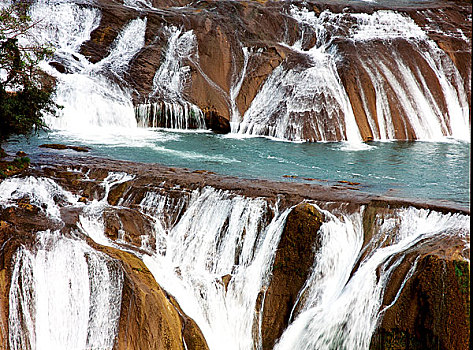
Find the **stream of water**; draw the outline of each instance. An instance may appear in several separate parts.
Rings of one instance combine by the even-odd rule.
[[[469,193],[470,144],[453,140],[449,142],[404,142],[400,141],[382,142],[371,142],[363,149],[353,149],[348,143],[297,143],[276,141],[265,138],[240,138],[229,135],[219,135],[207,132],[176,132],[160,129],[116,130],[114,134],[110,129],[104,130],[97,129],[87,135],[64,132],[56,132],[44,133],[29,139],[12,140],[5,149],[12,152],[21,149],[27,152],[33,160],[43,153],[47,152],[56,154],[83,155],[71,150],[64,151],[46,150],[36,146],[46,143],[63,143],[71,145],[85,145],[91,148],[88,155],[195,169],[203,169],[221,174],[249,178],[304,182],[331,185],[341,185],[336,181],[348,181],[361,183],[353,187],[366,192],[391,196],[421,200],[427,199],[452,201],[466,206],[470,203]]]

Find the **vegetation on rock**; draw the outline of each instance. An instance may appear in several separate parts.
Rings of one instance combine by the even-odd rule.
[[[30,163],[30,159],[27,157],[18,157],[11,161],[0,161],[0,180],[10,176],[15,175],[21,172],[28,167]]]
[[[31,29],[39,22],[33,22],[27,13],[29,4],[24,2],[16,2],[0,9],[0,143],[13,134],[20,134],[27,135],[33,132],[46,127],[42,117],[46,113],[54,114],[58,106],[52,101],[53,85],[46,82],[45,75],[38,67],[39,62],[53,53],[52,48],[36,43],[31,34]]]

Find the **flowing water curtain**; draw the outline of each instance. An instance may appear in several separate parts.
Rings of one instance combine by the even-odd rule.
[[[152,214],[159,223],[156,231],[157,251],[153,256],[144,257],[144,261],[162,287],[174,295],[185,312],[197,322],[211,348],[252,349],[255,335],[254,331],[259,325],[259,316],[256,312],[258,296],[268,283],[270,267],[288,211],[281,213],[269,207],[265,200],[246,198],[210,188],[192,192],[184,210],[182,204],[159,194],[148,193],[140,205],[148,214],[152,208],[166,208],[170,211],[169,205],[175,204],[181,213],[175,224],[170,226],[168,221],[163,221],[161,209]]]
[[[176,298],[186,314],[194,319],[202,330],[211,348],[230,347],[229,343],[236,349],[250,349],[261,344],[261,305],[269,283],[274,257],[289,209],[282,212],[261,198],[247,198],[208,187],[188,192],[176,187],[170,191],[145,193],[136,208],[155,221],[156,251],[151,255],[144,255],[143,259],[161,286]],[[408,252],[447,236],[459,237],[469,244],[469,216],[410,208],[394,210],[387,214],[377,214],[372,229],[371,240],[364,248],[363,208],[349,210],[343,205],[326,211],[321,203],[317,209],[324,214],[325,220],[318,233],[321,237],[311,273],[292,312],[291,322],[276,349],[367,348],[380,316],[384,290],[391,275]],[[111,348],[115,339],[119,314],[123,274],[112,259],[91,249],[84,241],[65,237],[58,232],[39,232],[35,250],[21,248],[15,257],[10,295],[10,342],[12,349],[39,348],[45,343],[54,348],[58,344]],[[77,198],[62,191],[53,181],[40,179],[37,184],[25,179],[10,179],[0,183],[1,205],[11,205],[13,200],[27,194],[38,193],[32,200],[54,219],[59,211],[52,208],[59,197],[67,204],[77,203]],[[103,199],[84,204],[83,216],[97,222],[101,217],[111,186],[133,179],[125,173],[110,173],[103,182],[105,193]],[[103,224],[88,227],[81,219],[83,232],[90,234],[94,229],[105,240]],[[119,202],[121,207],[133,204],[136,198],[130,193]],[[415,262],[407,273],[406,280],[415,272]],[[62,303],[51,303],[60,298]]]
[[[194,61],[198,61],[197,42],[196,38],[192,30],[187,31],[173,26],[163,26],[162,30],[167,38],[167,43],[164,56],[161,64],[154,76],[153,81],[153,89],[148,98],[150,102],[139,104],[135,107],[135,113],[139,126],[144,127],[161,127],[175,129],[205,129],[205,123],[203,113],[197,106],[186,100],[184,93],[185,86],[190,78],[190,68],[187,64],[192,57]]]
[[[393,11],[377,11],[371,15],[363,14],[350,15],[357,25],[350,28],[350,35],[359,49],[359,61],[361,70],[367,74],[376,94],[376,106],[373,110],[364,104],[364,110],[368,118],[373,135],[380,140],[399,138],[404,136],[426,140],[440,140],[446,137],[451,137],[462,140],[469,140],[469,108],[463,79],[450,57],[409,17]],[[371,53],[377,47],[380,40],[389,44],[389,54],[374,58]],[[366,104],[370,88],[358,86]],[[404,129],[399,131],[394,128],[402,129],[400,123],[404,125]],[[396,118],[404,121],[401,123]]]
[[[445,214],[411,207],[407,209],[399,209],[388,215],[378,214],[374,222],[378,223],[375,227],[371,241],[363,248],[364,234],[362,220],[362,211],[352,214],[334,215],[327,211],[323,211],[328,221],[323,224],[319,232],[322,236],[321,247],[317,252],[312,272],[299,296],[298,302],[292,316],[293,320],[275,347],[276,350],[289,349],[311,350],[316,349],[369,349],[372,335],[383,313],[382,302],[385,289],[393,272],[403,261],[407,253],[448,235],[460,237],[469,245],[469,216],[457,214]],[[416,268],[417,261],[415,259],[397,293],[397,298],[406,282],[413,274]]]
[[[372,14],[338,14],[325,10],[320,15],[292,6],[289,15],[298,22],[301,34],[300,39],[288,47],[301,63],[295,65],[284,62],[270,75],[249,107],[236,131],[245,134],[270,136],[282,139],[297,140],[328,141],[345,140],[358,143],[361,139],[360,130],[366,126],[363,137],[384,140],[402,138],[437,140],[449,137],[469,139],[469,109],[463,79],[448,55],[408,16],[392,11],[377,11]],[[356,117],[351,106],[356,102],[339,75],[340,65],[346,58],[350,61],[356,77],[354,84],[361,97],[361,107],[368,121],[364,122],[358,111]],[[432,78],[439,93],[433,94],[431,90]],[[362,86],[363,77],[368,77],[369,83]],[[306,48],[314,37],[316,45]],[[370,97],[370,85],[376,94]],[[380,52],[379,56],[373,57],[373,52]],[[369,104],[374,100],[374,110]],[[349,58],[344,56],[352,50]],[[397,103],[390,102],[394,98]]]
[[[266,81],[246,112],[238,132],[255,135],[265,135],[281,139],[296,140],[325,141],[347,140],[353,142],[358,142],[362,141],[348,96],[338,74],[336,65],[340,57],[332,41],[332,34],[324,16],[317,17],[315,13],[301,10],[292,6],[289,15],[298,23],[301,34],[300,39],[293,44],[286,46],[301,63],[291,67],[286,62],[277,67]],[[315,36],[316,44],[310,48],[306,48],[307,36]]]
[[[60,112],[60,118],[47,118],[48,125],[57,129],[88,130],[92,127],[123,127],[132,128],[137,126],[130,92],[122,77],[132,57],[143,47],[147,18],[137,18],[130,21],[123,29],[112,44],[109,54],[100,61],[94,64],[79,52],[81,45],[89,39],[92,31],[98,27],[101,17],[101,13],[98,9],[79,5],[65,1],[52,2],[43,0],[38,0],[31,8],[30,14],[34,21],[40,21],[34,32],[45,42],[51,43],[55,48],[54,61],[64,68],[63,72],[44,62],[42,68],[56,79],[56,102],[64,107]],[[112,77],[122,82],[118,84],[110,79]]]
[[[185,312],[199,324],[211,348],[227,347],[230,339],[234,349],[246,349],[261,346],[260,311],[264,293],[269,284],[274,256],[288,212],[277,214],[265,224],[260,221],[268,209],[264,201],[247,199],[208,188],[202,192],[196,190],[184,203],[161,194],[148,193],[140,204],[141,210],[156,219],[156,254],[143,258],[159,283],[177,299]],[[318,233],[321,237],[321,248],[317,251],[312,271],[300,293],[291,317],[291,324],[283,335],[276,349],[322,349],[329,348],[352,349],[367,349],[383,311],[381,307],[385,288],[392,274],[401,263],[408,252],[445,235],[460,236],[468,240],[469,216],[445,214],[412,208],[395,210],[389,215],[379,214],[375,222],[382,223],[374,227],[371,241],[364,247],[363,207],[353,213],[342,207],[329,211],[318,208],[327,219]],[[416,271],[415,261],[406,275],[406,281]],[[173,212],[174,207],[179,214],[170,221],[166,213]]]
[[[23,247],[15,254],[11,288],[9,295],[9,341],[11,349],[82,349],[89,348],[112,349],[117,334],[121,303],[121,296],[123,284],[123,273],[120,267],[109,257],[92,249],[82,241],[63,237],[60,232],[37,232],[38,238],[37,246],[33,250]]]

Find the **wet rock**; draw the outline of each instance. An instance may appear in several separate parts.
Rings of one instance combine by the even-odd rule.
[[[167,295],[168,298],[173,305],[178,311],[181,318],[183,325],[183,329],[182,334],[186,344],[186,348],[189,350],[204,350],[208,349],[207,343],[200,329],[195,322],[184,313],[177,302],[173,296]]]
[[[131,185],[131,181],[127,181],[116,185],[111,188],[108,195],[107,200],[111,205],[117,205],[119,202],[121,198],[122,200],[127,189],[129,189]]]
[[[387,309],[372,339],[370,349],[426,349],[465,350],[469,349],[470,325],[469,319],[470,299],[470,263],[459,256],[448,256],[432,253],[419,258],[415,273],[406,283],[394,305]],[[405,271],[408,267],[402,265],[398,270],[399,276],[394,275],[390,280],[386,289],[383,305],[389,305],[405,276]],[[411,264],[413,259],[409,259],[404,265]]]
[[[288,325],[290,314],[296,302],[297,295],[305,283],[313,263],[316,249],[319,244],[317,233],[324,219],[321,213],[313,206],[306,203],[302,203],[293,209],[288,216],[277,250],[274,262],[272,276],[264,301],[262,324],[261,328],[263,349],[272,349],[276,341]]]
[[[20,174],[29,168],[30,163],[30,159],[27,157],[22,157],[20,158],[16,158],[12,161],[0,161],[0,180],[8,177]]]
[[[62,144],[43,144],[37,147],[44,148],[60,150],[64,150],[68,148],[66,145]]]
[[[68,146],[68,148],[77,152],[89,152],[90,149],[88,147],[78,146]]]
[[[225,134],[230,132],[231,131],[230,124],[229,120],[216,112],[217,111],[204,110],[204,116],[207,128],[217,133],[220,133]]]
[[[60,73],[65,73],[66,71],[66,69],[64,65],[58,62],[49,62],[49,65],[54,68]]]
[[[0,145],[0,159],[4,158],[8,155]]]
[[[140,259],[132,254],[107,247],[100,248],[109,255],[119,261],[125,274],[117,340],[115,348],[120,350],[185,349],[183,342],[184,337],[188,349],[204,350],[208,349],[207,345],[198,327],[193,320],[186,316],[176,304],[169,300],[167,295],[156,282],[153,276]]]
[[[111,239],[116,241],[117,240],[130,244],[138,248],[149,249],[154,249],[156,244],[155,239],[153,224],[150,220],[138,211],[136,210],[125,208],[108,208],[104,210],[103,216],[105,231],[105,235]]]
[[[37,147],[44,148],[59,150],[64,150],[69,149],[73,150],[77,152],[89,152],[89,149],[91,148],[79,146],[69,146],[62,144],[43,144]]]
[[[221,282],[222,282],[226,292],[228,290],[228,286],[232,278],[232,275],[228,274],[223,276],[222,275]]]

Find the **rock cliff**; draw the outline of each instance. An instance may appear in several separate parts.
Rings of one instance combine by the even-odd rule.
[[[182,309],[174,297],[160,287],[141,257],[167,248],[160,235],[152,234],[156,230],[170,230],[180,222],[185,222],[186,212],[198,192],[208,186],[249,198],[261,198],[271,206],[277,203],[280,209],[293,207],[286,219],[267,280],[258,294],[254,310],[253,339],[265,349],[272,349],[285,331],[304,310],[310,287],[310,277],[317,268],[318,256],[328,236],[319,229],[330,220],[326,213],[347,219],[354,213],[360,212],[364,235],[361,239],[360,253],[350,275],[355,275],[372,255],[379,249],[392,247],[404,235],[399,210],[418,207],[426,215],[432,210],[448,218],[456,212],[468,214],[466,210],[439,206],[434,203],[412,203],[339,190],[333,193],[324,187],[236,179],[192,171],[133,163],[82,158],[80,168],[74,165],[75,160],[63,159],[32,167],[24,175],[51,179],[76,197],[72,200],[57,193],[52,200],[60,209],[60,220],[52,219],[48,212],[54,204],[39,204],[33,195],[3,202],[0,214],[1,275],[0,286],[3,296],[9,295],[15,253],[21,246],[34,251],[37,242],[37,231],[58,230],[68,237],[76,237],[82,229],[87,230],[86,212],[100,203],[104,205],[95,221],[103,224],[103,236],[82,237],[91,248],[110,257],[124,274],[115,349],[208,349],[207,340],[197,324]],[[452,235],[445,230],[433,235],[422,236],[405,251],[392,257],[391,265],[380,267],[378,273],[387,280],[379,307],[380,315],[371,343],[371,349],[419,349],[435,347],[442,349],[467,349],[469,345],[469,261],[469,250],[465,250],[465,237]],[[1,297],[1,345],[8,350],[9,324],[9,297]],[[236,273],[232,272],[214,285],[229,294],[234,287]],[[160,200],[149,206],[143,205],[151,193],[157,193]],[[268,211],[260,226],[272,220],[274,212]],[[114,177],[109,174],[126,174],[130,177]]]
[[[92,62],[98,62],[106,57],[126,25],[136,18],[146,19],[145,44],[131,59],[121,79],[108,72],[109,78],[132,91],[135,105],[169,102],[183,109],[189,103],[197,107],[204,115],[207,127],[218,132],[229,132],[233,122],[233,132],[267,135],[282,138],[315,141],[357,139],[423,139],[462,133],[455,129],[454,114],[462,112],[463,123],[469,123],[471,60],[471,5],[466,2],[441,2],[394,5],[383,2],[308,2],[291,4],[277,1],[198,1],[164,2],[129,1],[125,7],[120,1],[97,1],[95,5],[101,13],[100,22],[79,50]],[[173,112],[160,107],[161,119],[150,123],[143,114],[136,117],[153,126],[166,126],[165,115]],[[413,114],[422,112],[424,120],[417,120]]]

